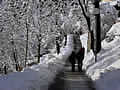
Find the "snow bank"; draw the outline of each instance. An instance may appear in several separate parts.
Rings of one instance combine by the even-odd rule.
[[[82,45],[85,49],[85,57],[87,54],[87,45],[88,37],[88,33],[84,33],[86,34],[82,34],[80,37],[80,38]]]
[[[113,25],[111,29],[106,33],[107,37],[106,39],[102,41],[102,48],[100,52],[99,54],[98,52],[97,58],[97,62],[95,62],[94,55],[92,51],[90,51],[87,55],[84,60],[83,67],[86,71],[86,72],[94,81],[96,85],[96,90],[120,90],[120,85],[119,87],[120,79],[119,75],[120,73],[120,44],[120,23],[117,23]]]
[[[102,78],[98,80],[94,81],[96,82],[96,86],[97,90],[120,90],[120,84],[119,86],[120,82],[120,75],[119,77],[120,73],[120,70],[114,70],[114,71],[106,73],[106,75],[105,73],[103,77],[102,75]]]
[[[40,65],[35,65],[29,68],[27,68],[22,72],[18,72],[12,73],[8,75],[1,76],[0,79],[0,90],[48,90],[48,85],[52,83],[57,73],[62,70],[63,66],[64,66],[65,62],[71,53],[73,49],[73,43],[72,39],[73,41],[72,35],[68,35],[67,44],[64,48],[61,48],[60,53],[59,55],[55,54],[48,54],[46,58],[44,56],[45,61],[39,64]]]
[[[95,60],[94,55],[92,51],[90,51],[84,59],[83,65],[83,69],[85,69],[87,74],[94,80],[99,79],[102,73],[104,73],[112,69],[112,70],[120,68],[120,65],[118,63],[120,59],[119,60],[120,56],[120,38],[119,33],[120,35],[119,27],[120,29],[120,23],[117,23],[112,26],[112,27],[107,33],[108,38],[114,36],[114,38],[110,41],[108,42],[106,39],[102,41],[102,47],[101,51],[97,56],[97,61],[95,64]]]

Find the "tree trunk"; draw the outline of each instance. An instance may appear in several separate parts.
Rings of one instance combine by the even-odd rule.
[[[94,42],[95,40],[94,51],[96,53],[98,53],[101,49],[101,27],[100,18],[100,14],[96,14],[95,17],[95,23],[96,21],[95,29],[94,38],[95,38]],[[99,10],[99,1],[95,2],[95,8],[98,8]]]
[[[64,46],[66,46],[67,42],[67,35],[65,33],[64,38],[65,36],[65,42]]]
[[[41,41],[41,34],[39,34],[38,39],[38,63],[40,63],[40,53]]]
[[[87,10],[82,4],[80,0],[78,0],[80,6],[83,12],[83,14],[87,22],[88,28],[89,32],[90,30],[90,17],[87,15],[87,11],[85,10]]]
[[[60,46],[57,40],[56,43],[56,50],[58,55],[60,52]]]
[[[41,43],[40,45],[40,40],[38,40],[39,44],[38,45],[38,63],[40,63],[40,49]]]
[[[26,36],[26,48],[25,61],[25,66],[26,68],[26,64],[28,56],[28,46],[29,34],[28,29],[29,31],[27,22],[26,20],[26,27],[27,31]]]
[[[17,56],[17,52],[14,42],[13,38],[12,41],[12,43],[11,41],[13,48],[12,47],[13,54],[13,58],[15,62],[15,66],[17,72],[18,70],[18,65]]]
[[[17,54],[16,47],[13,52],[13,56],[14,58],[16,71],[18,71],[18,63],[17,58]]]
[[[90,33],[93,35],[91,35],[92,37],[92,41],[94,42],[91,43],[93,52],[94,52],[95,58],[95,62],[97,62],[97,54],[101,49],[101,29],[100,16],[100,10],[99,13],[95,13],[92,18],[93,22],[92,20],[92,27],[93,25],[92,30],[94,32]],[[95,10],[99,10],[100,9],[99,5],[99,1],[95,1],[94,4]]]
[[[4,74],[7,74],[7,68],[5,64],[4,69]]]
[[[87,47],[87,52],[89,52],[91,48],[91,34],[92,33],[88,32],[88,36]]]
[[[95,42],[91,39],[93,39],[93,36],[90,36],[94,34],[91,34],[91,22],[90,18],[87,14],[87,10],[86,12],[87,8],[88,7],[84,7],[81,2],[82,1],[78,0],[80,6],[83,12],[83,14],[86,20],[88,27],[88,38],[87,45],[88,43],[87,48],[88,53],[90,50],[91,48],[92,50],[92,46],[94,45],[91,45]],[[85,4],[85,0],[84,3]],[[87,5],[85,5],[85,6],[86,6]]]

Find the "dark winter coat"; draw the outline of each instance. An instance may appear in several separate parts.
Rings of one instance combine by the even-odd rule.
[[[74,45],[74,49],[70,57],[69,58],[70,63],[75,64],[76,60],[75,62],[76,59],[80,61],[81,60],[83,60],[84,56],[84,48],[82,48],[82,44],[80,38],[80,36],[76,34],[73,35]]]
[[[82,48],[81,39],[80,41],[80,36],[78,34],[74,34],[73,36],[74,42],[74,51],[76,55],[80,50]]]

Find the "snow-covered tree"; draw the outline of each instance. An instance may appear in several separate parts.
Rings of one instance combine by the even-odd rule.
[[[0,59],[1,65],[6,65],[10,69],[14,70],[16,66],[17,65],[22,67],[30,61],[34,61],[33,62],[37,60],[39,62],[42,55],[49,52],[53,49],[55,48],[55,40],[59,35],[60,43],[61,43],[68,28],[64,27],[67,24],[71,24],[73,28],[71,29],[73,30],[82,30],[86,31],[87,30],[84,17],[80,7],[78,4],[78,1],[68,0],[1,0],[0,3]]]

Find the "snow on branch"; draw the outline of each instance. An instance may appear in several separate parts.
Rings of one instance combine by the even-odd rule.
[[[60,72],[64,66],[65,64],[65,62],[68,58],[72,52],[73,48],[73,40],[72,35],[68,35],[67,38],[67,42],[66,46],[61,48],[60,53],[61,54],[51,54],[53,57],[50,59],[46,57],[45,56],[45,60],[47,58],[46,62],[42,63],[38,64],[40,65],[35,65],[29,68],[24,69],[24,71],[22,72],[11,73],[6,76],[1,76],[0,79],[0,89],[3,90],[48,90],[48,86],[53,82],[55,77],[56,77],[56,74]]]

